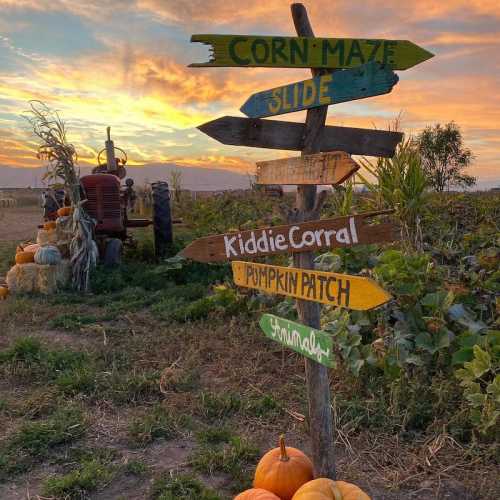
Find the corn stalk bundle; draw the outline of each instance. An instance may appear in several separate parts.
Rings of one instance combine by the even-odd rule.
[[[72,237],[70,245],[70,253],[72,268],[72,285],[75,290],[85,292],[90,291],[90,273],[97,261],[97,248],[93,238],[95,222],[82,207],[85,200],[81,200],[79,173],[75,167],[77,160],[77,154],[74,146],[67,141],[65,126],[57,112],[53,111],[40,101],[30,101],[30,107],[25,116],[31,125],[34,133],[41,141],[37,156],[48,160],[47,172],[43,178],[52,182],[51,187],[55,189],[62,186],[69,198],[72,206],[74,207],[72,229]]]

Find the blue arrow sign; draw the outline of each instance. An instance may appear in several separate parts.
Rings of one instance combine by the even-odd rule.
[[[245,115],[251,118],[260,118],[298,111],[325,105],[335,104],[389,93],[398,81],[398,77],[390,67],[374,61],[371,61],[358,67],[334,72],[323,75],[307,80],[253,94],[240,109]]]

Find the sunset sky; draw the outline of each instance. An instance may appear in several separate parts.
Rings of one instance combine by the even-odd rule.
[[[248,0],[244,3],[215,0],[0,0],[0,166],[19,167],[41,166],[34,153],[36,144],[22,115],[30,99],[39,99],[58,110],[67,123],[69,138],[76,146],[82,164],[95,164],[96,152],[103,147],[106,126],[110,124],[116,144],[128,151],[130,164],[164,163],[231,170],[243,173],[254,172],[254,161],[289,156],[290,152],[224,146],[195,129],[198,124],[225,115],[242,116],[238,110],[251,93],[311,77],[308,70],[253,68],[187,68],[188,63],[208,60],[207,46],[188,42],[192,33],[294,35],[288,0]],[[462,129],[467,144],[476,155],[471,174],[478,177],[482,187],[500,184],[500,9],[499,0],[397,1],[393,0],[360,2],[311,0],[305,4],[317,36],[408,39],[434,53],[435,57],[399,74],[400,80],[390,94],[329,107],[328,124],[384,129],[401,111],[403,132],[416,133],[427,125],[455,120]],[[278,118],[302,122],[305,113],[293,113]]]

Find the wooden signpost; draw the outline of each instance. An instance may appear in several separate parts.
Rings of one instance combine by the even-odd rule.
[[[343,71],[323,75],[307,80],[253,94],[240,109],[245,115],[251,118],[260,118],[308,109],[324,105],[330,105],[384,94],[389,93],[398,81],[398,77],[390,67],[371,61],[361,66]]]
[[[389,213],[393,211],[380,211],[351,216],[305,222],[257,229],[203,237],[194,241],[181,251],[181,256],[200,262],[215,262],[267,256],[285,253],[295,253],[317,251],[326,251],[333,248],[346,247],[364,244],[383,243],[400,240],[400,233],[397,227],[391,222],[383,222],[375,225],[367,223],[380,215]]]
[[[369,310],[384,304],[392,298],[390,294],[385,291],[374,281],[369,278],[336,273],[261,264],[251,262],[233,261],[232,265],[234,282],[240,286],[277,294],[294,297],[299,299],[357,310]]]
[[[212,46],[211,58],[208,62],[191,64],[190,67],[264,67],[323,68],[340,69],[356,67],[370,61],[376,61],[397,70],[408,69],[432,57],[433,54],[409,41],[403,40],[325,38],[303,37],[227,35],[197,34],[191,37],[191,42],[199,42]]]
[[[305,185],[306,184],[321,185],[323,184],[336,185],[340,184],[352,176],[361,167],[346,153],[340,150],[339,152],[321,153],[299,157],[257,162],[257,184]]]
[[[294,267],[283,267],[232,260],[234,282],[240,286],[298,298],[296,305],[301,325],[267,314],[262,317],[261,324],[265,334],[304,355],[309,412],[311,447],[315,476],[335,479],[336,474],[328,367],[331,362],[332,339],[320,330],[320,303],[366,311],[386,303],[392,297],[369,278],[315,271],[313,250],[395,240],[393,224],[365,225],[365,219],[376,213],[317,221],[322,198],[316,198],[317,184],[343,182],[357,167],[348,154],[384,157],[392,157],[403,135],[396,132],[325,126],[328,105],[389,92],[398,79],[393,70],[409,68],[432,57],[431,53],[406,40],[315,38],[306,10],[302,4],[292,4],[290,10],[298,37],[222,35],[193,35],[191,41],[212,45],[212,56],[209,62],[190,64],[194,67],[218,66],[311,68],[312,79],[253,94],[241,109],[250,118],[223,117],[201,125],[200,130],[223,144],[300,151],[302,157],[259,163],[258,168],[259,183],[297,183],[296,208],[290,215],[287,225],[206,237],[195,241],[182,252],[183,256],[204,262],[220,261],[289,252],[293,254]],[[307,109],[305,124],[259,118]]]
[[[269,314],[264,314],[259,321],[260,326],[267,337],[282,344],[311,359],[327,367],[334,367],[333,347],[332,336],[326,333],[307,326]]]
[[[307,126],[304,124],[284,121],[256,119],[225,116],[199,126],[198,129],[213,138],[224,144],[286,150],[303,150]],[[392,157],[398,143],[402,140],[403,134],[398,132],[334,126],[324,126],[318,133],[318,150],[313,152],[344,151],[350,154],[381,157]]]

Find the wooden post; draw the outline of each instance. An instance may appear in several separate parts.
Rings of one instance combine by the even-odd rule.
[[[309,406],[309,418],[310,434],[315,477],[336,478],[332,413],[331,410],[328,368],[310,359],[305,358],[305,367]],[[307,110],[302,156],[320,152],[322,131],[325,125],[328,105]],[[301,221],[305,221],[313,218],[317,200],[317,189],[315,185],[297,185],[296,207],[298,211],[294,216]],[[320,304],[311,301],[297,300],[297,306],[299,317],[302,323],[317,329],[320,329]],[[305,7],[299,3],[291,4],[291,10],[294,24],[298,36],[315,37],[309,21]],[[294,254],[294,265],[299,268],[308,269],[314,269],[313,252]],[[311,69],[312,75],[316,76],[322,74],[322,70]]]

